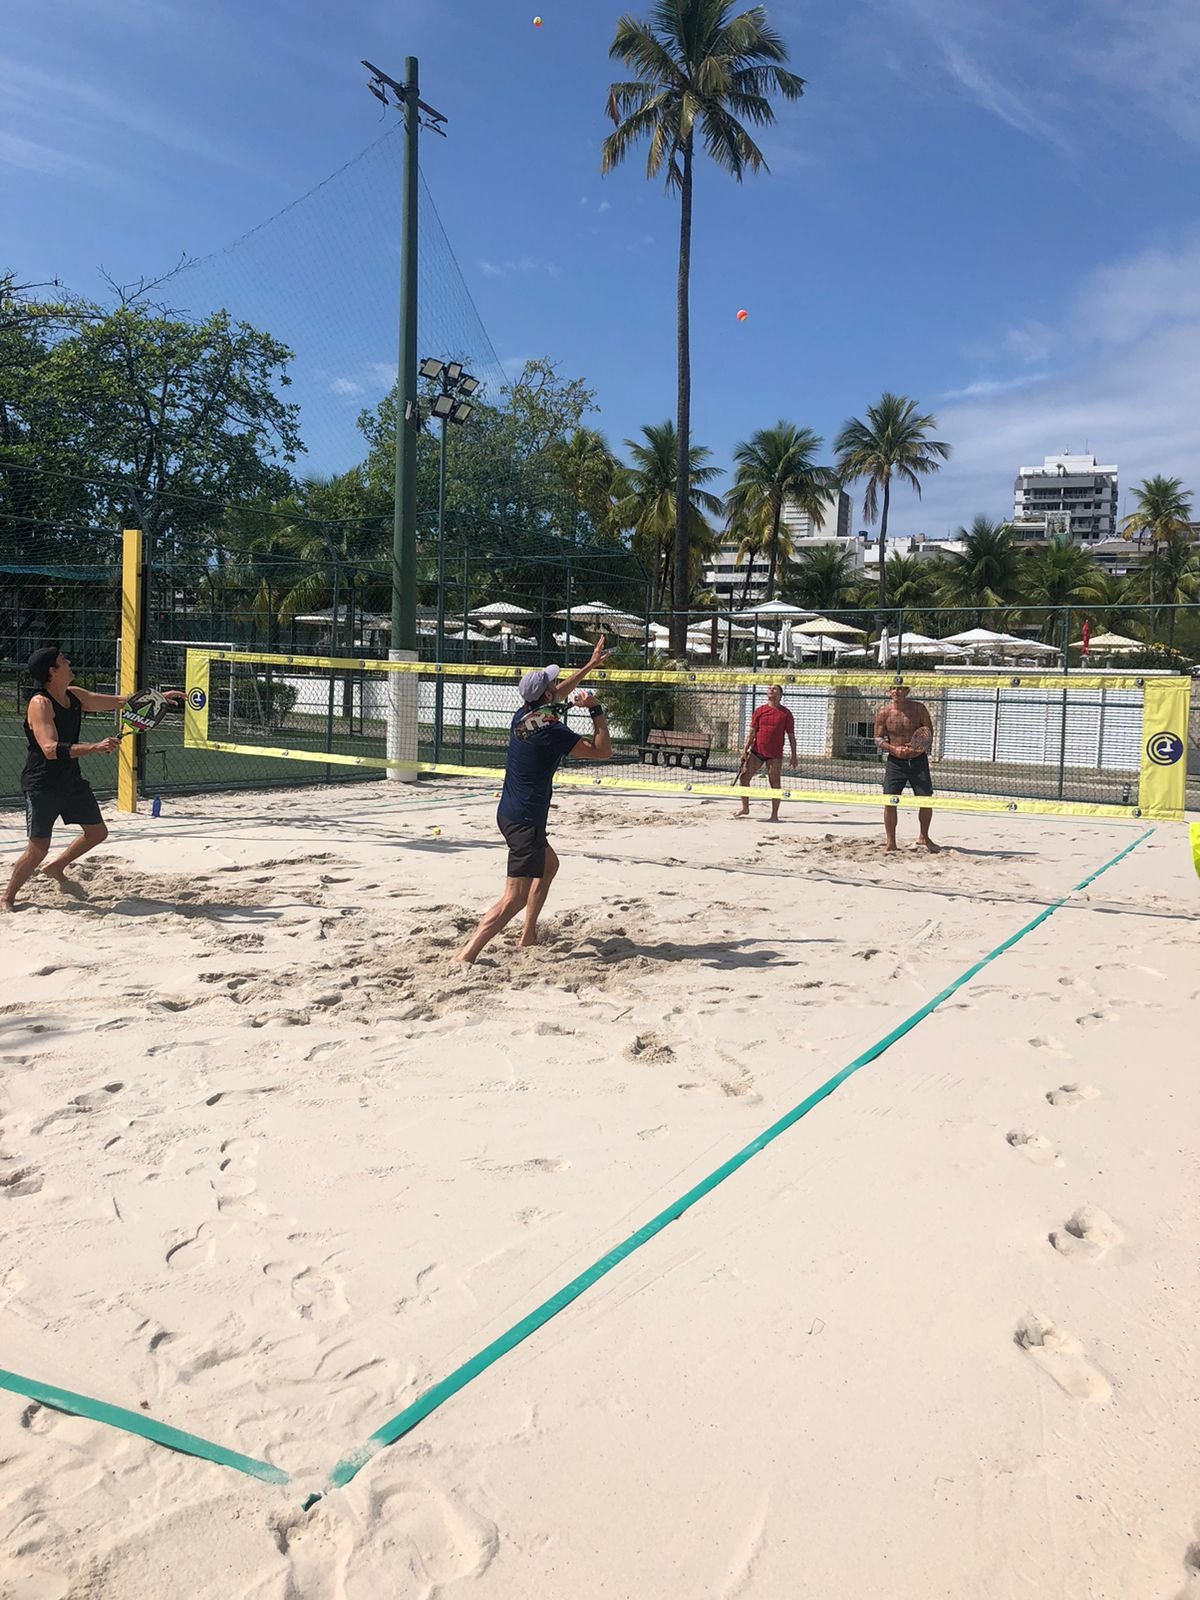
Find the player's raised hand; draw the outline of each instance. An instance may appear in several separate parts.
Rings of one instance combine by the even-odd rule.
[[[594,645],[591,656],[588,663],[589,667],[594,667],[602,662],[610,652],[606,648],[606,636],[601,632]]]

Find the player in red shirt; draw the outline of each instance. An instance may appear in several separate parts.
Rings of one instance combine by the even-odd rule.
[[[782,705],[784,689],[779,684],[769,687],[766,703],[757,707],[753,713],[737,782],[747,790],[753,777],[765,766],[771,790],[780,789],[785,737],[790,744],[791,768],[795,772],[797,765],[794,720],[791,711]],[[772,798],[770,820],[778,821],[780,799]],[[738,816],[747,816],[749,812],[749,795],[742,800]]]

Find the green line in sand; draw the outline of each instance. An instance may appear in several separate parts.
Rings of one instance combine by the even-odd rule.
[[[1156,830],[1148,830],[980,959],[905,1020],[825,1082],[742,1149],[470,1359],[434,1385],[376,1431],[363,1446],[337,1464],[330,1475],[327,1488],[345,1487],[379,1451],[413,1430],[433,1412],[544,1325],[793,1126],[857,1072],[881,1056],[977,974],[1049,918],[1070,898],[1126,857]],[[306,1509],[322,1497],[314,1494],[305,1501]]]

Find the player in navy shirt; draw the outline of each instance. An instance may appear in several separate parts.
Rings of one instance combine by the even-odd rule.
[[[560,863],[548,840],[546,831],[555,772],[564,759],[603,760],[612,756],[611,736],[603,706],[590,694],[575,702],[593,718],[590,739],[571,730],[562,718],[566,701],[585,675],[606,658],[602,634],[583,668],[561,680],[558,665],[531,670],[520,679],[521,704],[512,717],[504,783],[497,814],[498,828],[509,846],[506,885],[501,899],[484,915],[472,936],[456,954],[455,960],[471,965],[485,946],[523,909],[526,913],[519,947],[537,945],[537,921]]]

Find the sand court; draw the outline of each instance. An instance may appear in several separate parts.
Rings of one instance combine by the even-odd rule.
[[[490,792],[447,783],[176,801],[162,818],[121,819],[106,849],[79,867],[79,899],[41,884],[7,928],[0,1044],[4,1219],[0,1366],[144,1413],[282,1468],[289,1484],[274,1487],[11,1394],[0,1395],[2,1554],[18,1595],[157,1594],[154,1574],[185,1560],[197,1594],[755,1595],[810,1594],[1152,1596],[1187,1582],[1190,1340],[1196,1170],[1182,1132],[1197,1109],[1189,1059],[1198,909],[1182,828],[1162,826],[717,1189],[311,1510],[336,1461],[725,1160],[1148,828],[1080,821],[937,816],[942,855],[917,854],[905,813],[899,856],[883,858],[876,817],[794,805],[777,826],[729,817],[728,804],[560,794],[549,829],[563,862],[537,952],[499,941],[466,973],[447,958],[498,887],[504,860]]]

